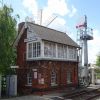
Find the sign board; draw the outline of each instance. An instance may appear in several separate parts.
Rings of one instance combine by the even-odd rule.
[[[13,69],[14,67],[15,69],[20,67],[18,66],[13,66],[9,67]]]
[[[37,79],[37,72],[34,72],[34,79]]]
[[[37,69],[32,69],[32,71],[37,71]]]
[[[24,42],[36,41],[39,39],[36,37],[30,37],[26,39],[24,39]]]
[[[34,29],[32,25],[29,25],[27,31],[27,39],[24,40],[24,42],[35,41],[39,40],[40,39],[38,35],[34,32]]]

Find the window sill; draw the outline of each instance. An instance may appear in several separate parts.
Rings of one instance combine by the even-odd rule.
[[[31,84],[26,84],[28,85],[24,85],[30,87],[33,85]]]
[[[57,86],[59,84],[53,83],[51,83],[51,86]]]
[[[67,84],[72,84],[72,82],[67,82]]]

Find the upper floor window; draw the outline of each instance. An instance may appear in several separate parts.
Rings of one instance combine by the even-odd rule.
[[[62,44],[58,44],[58,58],[64,58],[64,52],[63,45]]]
[[[28,46],[28,58],[32,58],[32,43],[29,43]]]
[[[56,47],[55,43],[48,42],[44,42],[44,55],[47,57],[56,57]]]
[[[58,44],[58,58],[67,58],[67,46],[66,45]]]
[[[31,43],[28,43],[28,52],[27,55],[28,53],[28,58],[40,57],[41,51],[41,47],[40,42],[35,42]]]
[[[76,48],[70,47],[68,47],[68,55],[69,53],[68,58],[71,59],[76,59],[77,57],[77,53]]]

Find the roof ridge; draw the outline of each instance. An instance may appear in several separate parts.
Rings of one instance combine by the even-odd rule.
[[[56,31],[62,33],[66,34],[66,33],[55,29],[51,28],[41,25],[34,23],[28,22],[30,23],[34,25],[35,25],[45,28]]]
[[[72,41],[76,44],[77,44],[67,33],[59,31],[55,29],[49,28],[45,26],[34,23],[29,22],[29,24],[35,25],[35,26],[43,28],[48,30],[49,32],[49,30],[54,31],[59,33],[59,36],[60,34],[65,35]]]
[[[49,28],[45,26],[30,22],[27,22],[28,25],[32,27],[33,30],[34,28],[34,31],[38,34],[40,38],[46,40],[55,42],[69,45],[77,47],[80,47],[78,45],[67,33],[59,31],[55,29]],[[18,36],[16,40],[17,41],[19,41]],[[21,38],[21,34],[17,34],[20,36]],[[24,23],[25,25],[25,22]]]

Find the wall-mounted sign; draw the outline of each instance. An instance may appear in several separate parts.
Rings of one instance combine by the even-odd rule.
[[[34,72],[34,79],[37,79],[37,72]]]
[[[32,69],[32,71],[37,71],[37,69]]]
[[[24,42],[36,41],[39,39],[36,37],[30,37],[26,39],[24,39]]]
[[[9,67],[13,69],[14,67],[15,69],[20,67],[18,66],[11,66]]]

